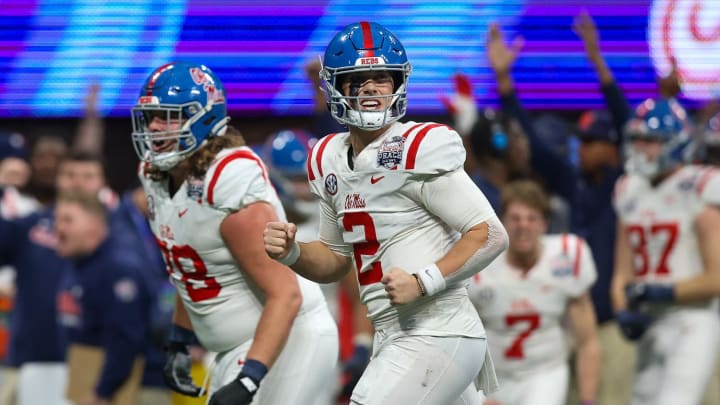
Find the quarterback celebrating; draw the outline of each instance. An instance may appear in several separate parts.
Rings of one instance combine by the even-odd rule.
[[[210,405],[226,405],[311,403],[315,394],[331,377],[337,357],[337,331],[318,286],[300,277],[264,254],[261,236],[265,223],[286,217],[270,181],[265,165],[245,144],[238,131],[228,125],[224,88],[217,76],[205,66],[187,63],[172,63],[157,68],[145,81],[133,113],[133,140],[141,161],[140,178],[147,194],[150,225],[163,253],[169,274],[178,292],[168,346],[169,356],[164,372],[166,381],[171,388],[186,395],[199,396],[202,390],[193,384],[189,374],[190,363],[186,346],[197,341],[208,350],[218,353],[211,375]]]
[[[404,48],[396,36],[378,23],[361,22],[347,26],[333,38],[326,49],[321,77],[325,84],[331,113],[338,121],[347,125],[350,132],[327,135],[315,145],[308,160],[308,176],[312,192],[319,197],[321,208],[320,240],[308,243],[296,242],[296,224],[274,221],[267,224],[265,231],[265,248],[269,255],[308,279],[324,283],[339,280],[350,270],[356,271],[362,300],[376,329],[372,359],[352,394],[351,403],[367,405],[394,404],[480,404],[475,381],[485,390],[492,390],[496,384],[495,374],[488,356],[484,328],[468,296],[466,286],[468,278],[488,265],[508,244],[507,234],[485,197],[463,170],[465,153],[461,139],[454,130],[436,123],[397,122],[405,114],[407,105],[406,89],[411,69]]]

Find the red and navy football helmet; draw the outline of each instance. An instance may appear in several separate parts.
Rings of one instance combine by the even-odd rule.
[[[325,84],[328,100],[328,105],[332,115],[340,123],[370,131],[378,129],[398,120],[405,115],[407,106],[407,84],[411,69],[404,47],[396,36],[380,24],[372,22],[360,22],[346,26],[331,40],[325,51],[322,69],[320,75]],[[363,98],[377,98],[364,96],[345,96],[342,91],[343,75],[369,71],[387,71],[392,75],[394,84],[393,93],[385,111],[360,111],[352,106],[360,105]]]
[[[137,103],[132,110],[133,131],[132,135],[135,149],[141,160],[146,161],[161,170],[168,170],[174,167],[198,148],[209,138],[224,134],[228,120],[225,90],[221,81],[210,69],[203,65],[184,62],[174,62],[162,66],[153,71],[143,84]],[[182,122],[180,129],[172,131],[152,132],[147,129],[154,116],[169,122]],[[153,149],[153,143],[175,141],[171,149],[158,152]]]

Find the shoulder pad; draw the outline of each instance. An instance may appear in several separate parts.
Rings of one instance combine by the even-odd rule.
[[[713,167],[703,167],[700,172],[698,179],[695,185],[695,190],[705,204],[716,205],[720,205],[720,170]]]
[[[446,125],[435,123],[419,123],[411,127],[402,135],[406,140],[404,147],[403,166],[405,170],[419,174],[436,175],[457,170],[463,167],[465,161],[466,153],[462,140],[458,133]]]
[[[235,150],[223,156],[215,161],[208,170],[205,178],[204,191],[208,204],[219,209],[237,210],[249,204],[259,201],[267,201],[268,195],[272,188],[268,177],[267,170],[261,159],[248,148],[243,147]]]
[[[586,241],[582,238],[573,234],[562,234],[560,237],[563,254],[567,256],[572,262],[572,280],[570,292],[573,296],[579,296],[586,292],[595,282],[597,278],[597,273],[594,261],[589,247]]]
[[[612,204],[619,216],[622,212],[625,204],[632,200],[634,196],[647,190],[649,186],[647,180],[637,175],[624,174],[618,178],[615,184],[612,196]]]
[[[324,181],[324,175],[326,172],[327,166],[326,159],[328,147],[339,141],[338,133],[333,133],[321,138],[312,148],[308,156],[307,164],[308,180],[310,184],[311,190],[315,195],[321,198],[324,197],[323,187]],[[334,147],[330,146],[330,150]]]

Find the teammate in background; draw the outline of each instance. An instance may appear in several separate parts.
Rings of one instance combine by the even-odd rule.
[[[591,253],[585,241],[573,234],[546,235],[547,221],[550,210],[550,201],[539,186],[528,179],[508,183],[502,190],[502,218],[510,239],[510,248],[480,274],[476,274],[470,287],[470,296],[487,328],[489,346],[501,384],[500,391],[490,396],[485,404],[520,405],[565,405],[569,378],[568,356],[571,346],[575,344],[577,353],[575,368],[582,404],[594,404],[598,382],[601,357],[594,312],[589,291],[596,278],[596,272]],[[566,320],[571,325],[573,339],[569,340],[565,332]]]
[[[720,177],[714,168],[682,164],[690,139],[687,132],[685,111],[672,99],[648,99],[637,107],[626,129],[626,175],[617,181],[613,202],[618,216],[615,272],[612,284],[612,297],[617,319],[626,338],[637,341],[638,366],[633,393],[633,405],[699,404],[714,368],[720,335],[720,321],[717,315],[717,296],[720,292],[720,239],[720,213],[717,206],[720,202]]]
[[[151,227],[164,255],[168,270],[177,289],[177,298],[169,340],[165,379],[174,390],[194,397],[202,392],[189,377],[190,360],[185,346],[198,340],[205,348],[218,354],[211,372],[210,405],[311,403],[316,392],[329,380],[337,357],[337,331],[317,285],[299,277],[264,254],[261,233],[267,222],[285,218],[281,204],[270,183],[265,165],[251,150],[237,130],[227,125],[225,90],[219,78],[205,65],[177,62],[163,65],[150,74],[142,87],[138,101],[132,112],[134,145],[141,160],[140,178],[148,197],[148,210]]]
[[[313,135],[298,129],[289,129],[276,132],[268,138],[262,150],[262,156],[268,167],[270,175],[282,202],[289,220],[297,225],[296,239],[301,242],[310,242],[318,238],[320,219],[320,200],[311,192],[308,181],[307,160],[311,149],[318,140]],[[340,337],[340,354],[347,357],[342,370],[344,374],[340,387],[328,383],[319,403],[335,403],[334,398],[339,395],[341,401],[349,399],[353,389],[369,361],[372,343],[373,327],[367,316],[367,311],[360,301],[354,273],[349,273],[337,283],[329,283],[320,285],[329,308],[339,327]],[[352,341],[343,341],[344,334],[346,328],[350,330]],[[347,310],[342,312],[344,300],[348,301]]]
[[[494,390],[497,381],[488,354],[483,326],[468,297],[467,279],[487,266],[507,245],[507,234],[486,199],[463,170],[465,150],[458,134],[446,126],[432,123],[398,122],[405,114],[407,105],[407,80],[411,70],[404,48],[396,36],[378,23],[362,22],[348,25],[332,39],[326,50],[321,76],[325,83],[331,113],[340,122],[348,125],[350,131],[324,137],[314,147],[309,160],[308,176],[313,193],[321,199],[320,240],[307,243],[296,242],[296,224],[274,221],[268,223],[265,230],[265,248],[269,255],[307,278],[320,282],[334,282],[356,268],[362,303],[366,305],[376,331],[373,346],[373,357],[352,394],[352,404],[480,404],[475,383],[477,376],[484,390]]]

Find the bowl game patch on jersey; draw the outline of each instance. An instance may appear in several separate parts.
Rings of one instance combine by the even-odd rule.
[[[384,167],[388,169],[395,169],[402,161],[405,138],[401,136],[394,136],[387,139],[379,146],[377,154],[377,162],[379,167]]]

